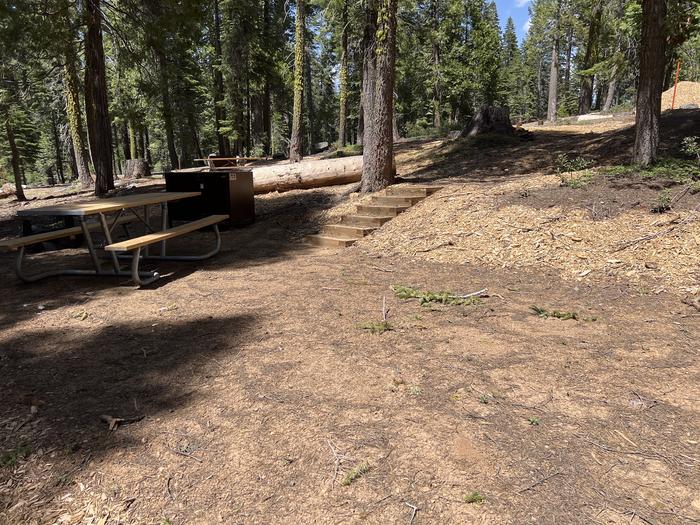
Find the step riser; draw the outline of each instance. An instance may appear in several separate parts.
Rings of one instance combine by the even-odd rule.
[[[385,223],[392,219],[390,217],[360,217],[352,215],[347,215],[342,217],[341,224],[349,226],[366,227],[371,227],[376,228],[380,227]]]
[[[363,215],[386,216],[390,216],[394,217],[406,209],[408,207],[384,206],[358,205],[357,208],[357,212]]]
[[[309,239],[312,244],[323,247],[347,247],[351,245],[355,242],[355,239],[338,239],[321,236],[310,236]]]
[[[426,197],[443,188],[436,186],[434,187],[420,187],[416,188],[406,187],[388,187],[385,191],[387,196],[396,196],[419,197]]]
[[[374,231],[375,227],[361,227],[345,225],[327,225],[322,229],[322,234],[327,234],[331,236],[358,239],[363,237]]]
[[[392,206],[396,205],[403,206],[410,206],[414,205],[423,199],[425,197],[392,196],[372,196],[372,204],[381,205],[387,205]]]

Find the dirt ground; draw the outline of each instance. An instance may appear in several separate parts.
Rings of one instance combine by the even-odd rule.
[[[629,122],[622,119],[610,129],[534,129],[534,140],[501,148],[471,148],[459,142],[426,141],[401,144],[397,162],[400,175],[444,188],[349,249],[328,250],[310,247],[303,239],[359,202],[347,186],[256,197],[257,221],[253,226],[224,232],[223,253],[206,262],[158,267],[170,275],[144,290],[117,281],[67,277],[24,286],[16,281],[8,255],[0,255],[0,378],[0,523],[25,524],[395,523],[406,524],[688,524],[700,522],[700,424],[699,311],[682,301],[697,294],[698,231],[693,214],[699,199],[687,194],[669,214],[652,214],[648,209],[658,190],[626,184],[617,190],[602,179],[578,190],[558,186],[552,159],[561,152],[591,156],[598,167],[623,159],[629,146]],[[391,289],[397,284],[464,294],[487,288],[487,296],[469,305],[445,305],[398,299]],[[684,132],[700,123],[697,111],[665,116],[664,149],[672,150]],[[607,250],[649,231],[671,227],[675,216],[684,226],[616,254],[621,263],[607,263]],[[16,204],[4,201],[0,221],[2,235],[14,234]],[[577,315],[569,320],[537,315],[532,307]],[[390,329],[380,334],[362,328],[382,321],[384,309]],[[101,416],[126,419],[111,431]],[[66,196],[30,202],[29,207],[78,197]],[[61,258],[66,264],[82,257],[69,249]]]

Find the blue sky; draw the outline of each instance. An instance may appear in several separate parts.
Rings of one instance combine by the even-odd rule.
[[[499,18],[502,28],[504,28],[508,17],[512,17],[515,25],[519,40],[522,41],[527,32],[527,25],[529,17],[528,8],[530,0],[496,0]]]

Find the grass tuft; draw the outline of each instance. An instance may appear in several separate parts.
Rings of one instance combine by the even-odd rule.
[[[484,496],[477,491],[473,491],[473,492],[466,494],[463,499],[466,503],[471,504],[478,504],[484,502],[485,499]]]
[[[371,466],[366,462],[362,462],[347,472],[342,481],[341,482],[341,486],[348,486],[371,470]]]
[[[538,316],[545,319],[551,317],[556,318],[562,320],[578,320],[578,314],[575,312],[570,312],[554,310],[548,310],[544,308],[532,305],[530,308],[533,313]]]
[[[20,444],[13,449],[9,451],[0,458],[0,467],[13,467],[17,465],[20,461],[26,459],[31,453],[31,447],[26,444]]]
[[[396,296],[400,299],[408,300],[413,298],[418,299],[420,305],[425,306],[431,303],[438,303],[446,305],[472,305],[480,303],[479,297],[475,296],[466,297],[455,294],[451,292],[443,291],[433,292],[435,291],[422,291],[412,287],[400,285],[395,285],[392,288]]]
[[[385,321],[378,322],[368,322],[364,323],[359,326],[360,329],[368,331],[372,334],[376,334],[380,335],[387,331],[393,331],[393,326],[389,322]]]

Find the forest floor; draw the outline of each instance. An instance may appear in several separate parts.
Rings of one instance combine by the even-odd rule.
[[[302,239],[359,202],[345,186],[256,197],[257,223],[224,233],[223,253],[203,264],[160,267],[173,274],[144,289],[109,280],[66,278],[26,286],[15,281],[9,255],[0,255],[0,378],[0,523],[121,524],[299,523],[502,524],[688,524],[700,522],[700,423],[699,310],[691,306],[699,291],[700,221],[694,220],[700,196],[692,193],[677,169],[651,176],[604,169],[626,160],[633,137],[628,116],[607,123],[533,128],[532,140],[425,140],[400,144],[397,164],[400,175],[444,187],[351,248],[330,251],[309,246]],[[663,116],[663,154],[674,153],[682,137],[700,128],[700,111],[681,111]],[[483,298],[454,305],[398,299],[391,288],[397,285],[464,294],[488,288]],[[2,236],[13,234],[16,203],[4,201],[0,221]],[[670,212],[653,213],[665,188],[673,201]],[[110,431],[100,415],[127,419]],[[78,198],[59,195],[27,206]],[[66,262],[79,256],[67,250]]]

